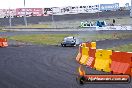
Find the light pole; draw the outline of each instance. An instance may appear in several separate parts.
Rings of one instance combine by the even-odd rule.
[[[27,28],[27,22],[26,15],[26,11],[25,4],[26,4],[25,0],[24,1],[24,6],[25,10],[24,19],[25,25]]]
[[[54,28],[54,25],[57,29],[57,27],[55,23],[53,14],[54,12],[53,11],[53,7],[52,10],[52,25]]]
[[[10,8],[9,9],[9,19],[10,29],[12,26],[12,21],[11,17]]]
[[[8,16],[9,16],[9,26],[11,29],[12,23],[11,15],[10,8],[10,3],[9,5],[9,9],[6,11]],[[9,3],[11,2],[8,0],[8,4]]]
[[[53,7],[52,9],[52,21],[53,23],[52,23],[54,26],[54,21],[53,12]]]
[[[130,17],[132,17],[132,0],[131,1],[131,8],[130,13]]]
[[[100,4],[98,0],[98,7],[97,5],[98,9],[98,13],[97,11],[98,15],[98,19],[100,19]]]

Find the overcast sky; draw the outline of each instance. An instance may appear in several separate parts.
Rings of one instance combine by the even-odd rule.
[[[37,8],[52,7],[57,7],[68,6],[72,6],[85,5],[89,5],[104,4],[109,4],[116,3],[120,3],[120,6],[122,6],[126,3],[130,3],[132,1],[130,0],[25,0],[26,2],[26,7],[33,8]],[[8,7],[13,8],[23,8],[24,6],[23,4],[24,0],[0,0],[1,1],[0,6],[0,8],[10,8]]]

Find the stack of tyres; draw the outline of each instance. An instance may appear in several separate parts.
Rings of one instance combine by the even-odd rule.
[[[7,47],[8,46],[7,39],[5,38],[0,38],[0,47]]]
[[[95,55],[95,62],[94,67],[95,69],[100,71],[111,72],[110,66],[111,62],[111,58],[110,58],[112,54],[112,50],[109,50],[97,49]]]
[[[130,74],[132,77],[132,52],[121,52],[117,51],[119,52],[116,51],[114,52],[112,52],[112,56],[111,57],[112,61],[111,66],[112,73],[117,74]]]
[[[89,57],[88,51],[89,53],[89,47],[86,47],[86,43],[82,43],[82,48],[81,46],[82,52],[81,59],[80,60],[80,64],[86,65],[87,61]]]

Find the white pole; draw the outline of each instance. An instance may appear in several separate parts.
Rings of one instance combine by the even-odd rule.
[[[26,13],[25,2],[26,4],[25,0],[24,1],[24,6],[25,10],[24,19],[25,25],[27,28],[27,24]]]
[[[54,21],[53,12],[53,7],[52,10],[52,21],[54,25]]]
[[[132,17],[132,0],[131,1],[131,8],[130,13],[130,17]]]
[[[10,4],[9,4],[9,9],[7,10],[7,13],[9,17],[9,27],[11,28],[12,25],[11,13],[10,13]],[[10,1],[8,0],[8,3],[10,3]],[[9,11],[8,11],[9,10]]]
[[[12,26],[12,21],[10,11],[10,7],[9,10],[9,19],[10,29]]]
[[[52,10],[52,26],[57,28],[57,27],[54,20],[53,11],[53,7]]]

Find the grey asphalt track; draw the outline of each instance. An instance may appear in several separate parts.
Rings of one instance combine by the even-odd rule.
[[[9,47],[5,48],[0,48],[0,88],[132,88],[132,83],[128,84],[89,84],[82,86],[78,85],[76,81],[76,77],[78,73],[77,70],[79,65],[76,61],[75,58],[78,52],[78,47],[65,47],[55,46],[43,45],[45,46],[39,45],[29,45],[15,46],[9,45]],[[97,44],[99,48],[108,48],[114,46],[115,46],[126,43],[132,43],[132,39],[128,39],[122,40],[123,39],[119,40],[110,40],[98,41]],[[87,73],[94,74],[105,73],[94,70],[90,68],[86,68],[87,72]]]
[[[110,30],[106,31],[33,31],[35,32],[31,31],[22,31],[16,32],[18,31],[10,32],[0,32],[0,35],[13,36],[17,35],[21,35],[34,34],[106,34],[119,33],[123,33],[121,32],[126,33],[132,33],[132,31],[131,30],[127,30],[117,31],[113,30],[109,31]]]

